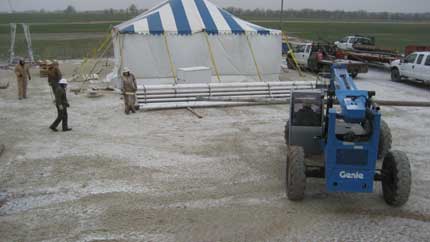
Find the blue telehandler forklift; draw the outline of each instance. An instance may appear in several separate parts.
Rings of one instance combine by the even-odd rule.
[[[290,117],[285,126],[285,138],[288,148],[287,153],[286,176],[286,191],[288,199],[295,201],[303,199],[306,185],[306,178],[324,178],[328,192],[354,192],[369,193],[374,191],[374,181],[381,182],[385,202],[392,206],[403,206],[409,198],[411,183],[411,174],[410,165],[407,155],[400,151],[391,151],[391,133],[389,127],[381,118],[380,109],[372,98],[376,92],[359,90],[352,79],[344,65],[338,65],[334,64],[331,69],[331,76],[329,85],[322,89],[308,90],[296,90],[292,91],[290,106]],[[377,160],[382,160],[382,166],[378,169]]]

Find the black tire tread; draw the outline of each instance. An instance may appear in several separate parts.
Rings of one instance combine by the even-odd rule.
[[[392,171],[394,175],[394,185],[395,189],[391,190],[386,187],[390,184],[384,184],[384,178],[382,182],[384,201],[385,199],[386,203],[392,206],[397,207],[404,205],[408,201],[411,189],[411,171],[409,159],[405,153],[400,151],[392,151],[387,154],[384,160],[383,167],[383,173],[385,168],[392,167]]]
[[[287,146],[289,145],[289,120],[287,120],[284,131],[284,139]]]
[[[294,146],[289,146],[287,154],[287,167],[286,182],[287,180],[286,188],[287,196],[289,200],[295,201],[299,201],[304,199],[304,193],[306,185],[305,165],[304,160],[304,151],[302,147]],[[290,186],[290,182],[292,183]]]
[[[381,120],[380,133],[378,149],[378,159],[380,159],[384,158],[391,149],[392,143],[392,136],[391,131],[387,123],[383,120]]]
[[[396,82],[400,82],[401,80],[400,72],[398,68],[394,67],[396,68],[392,68],[391,71],[391,81]],[[396,71],[397,71],[398,76],[397,80],[395,77],[394,79],[393,72]]]

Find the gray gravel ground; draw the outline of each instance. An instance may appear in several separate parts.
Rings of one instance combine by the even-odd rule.
[[[285,147],[283,139],[283,129],[289,108],[285,105],[196,110],[205,117],[200,120],[185,110],[140,113],[126,117],[122,111],[122,102],[117,95],[111,94],[95,99],[69,94],[71,106],[69,114],[73,131],[68,133],[53,133],[48,128],[56,114],[45,79],[34,78],[29,87],[29,100],[17,101],[15,81],[8,90],[0,90],[0,143],[6,144],[6,150],[0,158],[0,241],[282,241],[430,241],[430,108],[383,107],[383,115],[393,131],[394,148],[407,152],[412,164],[413,184],[410,200],[403,208],[391,208],[384,203],[379,185],[374,194],[327,194],[323,181],[309,179],[304,202],[289,202],[285,195]],[[389,82],[389,73],[374,70],[358,78],[357,83],[362,88],[377,90],[377,98],[401,100],[408,99],[430,101],[429,89],[419,85]],[[11,72],[0,71],[0,80],[12,79]]]

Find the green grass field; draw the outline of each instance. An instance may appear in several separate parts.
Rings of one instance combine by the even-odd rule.
[[[408,23],[354,22],[337,22],[305,21],[292,21],[290,22],[286,21],[283,30],[287,32],[290,35],[313,40],[324,40],[332,42],[338,40],[344,36],[352,34],[357,34],[373,36],[376,38],[376,43],[378,46],[396,49],[402,53],[406,45],[430,45],[430,23]],[[263,25],[268,27],[277,28],[279,27],[279,23],[275,22],[257,22],[257,24]]]
[[[33,45],[36,58],[54,58],[58,59],[69,58],[82,58],[100,43],[111,27],[133,17],[128,15],[87,14],[83,13],[73,15],[57,14],[0,14],[0,59],[7,60],[9,45],[9,22],[25,22],[30,24],[30,28],[33,38]],[[357,34],[374,36],[378,46],[393,48],[403,53],[405,45],[430,45],[430,23],[398,22],[374,22],[370,20],[332,21],[313,19],[286,19],[282,29],[290,35],[313,40],[335,41],[346,35]],[[279,28],[279,22],[268,19],[252,20],[256,24],[272,28]],[[24,40],[21,33],[17,40],[17,55],[25,55]],[[21,28],[18,28],[18,33],[22,32]],[[62,38],[65,34],[68,38]]]

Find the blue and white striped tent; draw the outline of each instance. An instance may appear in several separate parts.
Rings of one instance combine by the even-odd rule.
[[[239,34],[247,33],[270,34],[280,34],[280,31],[266,28],[247,22],[236,17],[224,10],[205,0],[171,0],[162,3],[162,4],[142,14],[131,20],[116,26],[116,28],[120,33],[135,34],[133,33],[146,34],[161,34],[166,33],[173,34],[188,35],[205,31],[210,34],[228,33]]]
[[[218,76],[218,80],[225,76],[242,77],[236,79],[267,79],[268,75],[272,79],[279,74],[280,69],[282,40],[281,31],[265,28],[248,22],[236,17],[206,0],[170,0],[164,2],[140,15],[114,27],[113,35],[117,69],[119,74],[122,68],[129,67],[141,79],[158,79],[175,77],[175,70],[182,67],[207,66]]]

